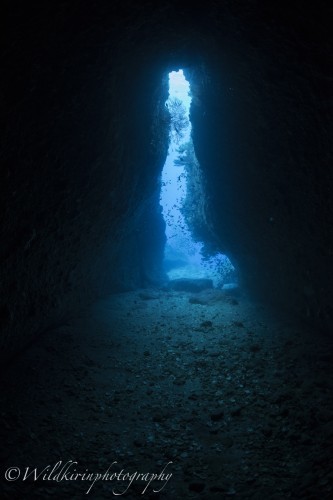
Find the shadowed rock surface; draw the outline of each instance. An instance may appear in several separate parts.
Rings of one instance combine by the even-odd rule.
[[[310,6],[299,0],[287,4],[246,0],[207,1],[204,5],[173,0],[160,2],[119,0],[37,2],[3,1],[1,5],[2,31],[0,101],[1,146],[0,219],[0,357],[4,390],[1,414],[1,461],[7,466],[47,465],[51,459],[80,458],[93,468],[100,458],[103,467],[109,460],[107,448],[126,465],[141,463],[140,445],[149,466],[173,457],[178,481],[167,494],[171,498],[225,498],[330,498],[332,491],[332,463],[331,337],[333,324],[332,123],[332,6],[324,0]],[[167,280],[163,266],[165,227],[159,203],[162,168],[167,154],[170,119],[166,109],[168,72],[182,67],[193,91],[191,113],[193,143],[199,163],[193,166],[186,205],[191,211],[189,222],[193,233],[205,242],[207,251],[219,250],[229,255],[241,280],[238,296],[214,292],[197,296],[197,304],[187,293],[178,299],[165,290]],[[57,486],[31,484],[26,491],[25,484],[6,482],[0,493],[10,498],[60,498]],[[102,307],[99,331],[88,306],[103,299],[111,302]],[[280,329],[277,319],[282,312],[289,317]],[[65,489],[64,498],[83,495]],[[245,299],[250,307],[235,315]],[[165,304],[157,309],[160,294],[165,294]],[[233,335],[225,348],[223,332]],[[189,348],[187,335],[198,335]],[[200,317],[206,305],[210,316]],[[143,424],[148,414],[150,425]]]

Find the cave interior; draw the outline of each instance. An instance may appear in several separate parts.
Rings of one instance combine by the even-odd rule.
[[[1,261],[0,276],[1,376],[0,447],[2,498],[80,498],[88,491],[93,498],[109,498],[121,493],[128,498],[277,499],[331,498],[333,487],[333,334],[332,259],[333,254],[332,193],[332,7],[324,0],[310,6],[299,0],[288,4],[242,0],[189,5],[182,1],[68,1],[31,4],[5,0],[2,7],[5,42],[1,49],[2,73],[0,93],[1,121]],[[234,267],[219,278],[180,275],[181,256],[166,257],[166,225],[161,204],[162,170],[169,153],[171,118],[167,106],[170,73],[182,69],[192,91],[189,112],[192,162],[188,162],[184,219],[195,242],[202,242],[206,257],[226,255]],[[95,480],[76,475],[85,471],[106,474]],[[44,476],[27,472],[45,469]]]

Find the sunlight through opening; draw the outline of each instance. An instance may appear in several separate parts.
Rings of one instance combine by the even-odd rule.
[[[236,281],[234,268],[228,257],[220,253],[208,258],[203,256],[204,243],[194,240],[184,215],[184,205],[186,201],[188,171],[185,165],[192,161],[196,161],[191,135],[191,125],[189,116],[191,101],[190,86],[184,75],[183,70],[169,72],[169,97],[165,104],[170,113],[170,138],[168,154],[162,173],[162,184],[160,201],[166,226],[165,267],[169,279],[186,278],[209,278],[213,280],[214,286],[222,287],[224,284]]]

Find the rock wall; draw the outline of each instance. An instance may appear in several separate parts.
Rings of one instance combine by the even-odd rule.
[[[1,152],[1,296],[0,317],[2,353],[14,351],[43,329],[61,321],[97,296],[158,281],[162,278],[161,266],[164,243],[164,225],[158,204],[160,171],[167,153],[168,139],[168,118],[164,105],[167,95],[166,81],[162,81],[163,73],[156,72],[135,53],[131,53],[134,41],[127,42],[126,22],[120,26],[106,4],[100,3],[98,10],[78,2],[29,7],[14,3],[9,6],[6,22],[8,28],[6,50],[3,54],[6,69],[1,88],[1,117],[4,121]],[[120,29],[123,39],[118,39]]]
[[[177,1],[149,2],[66,1],[49,3],[4,2],[2,7],[7,39],[1,53],[2,71],[0,98],[2,127],[1,148],[1,267],[0,316],[2,353],[12,352],[27,342],[32,336],[100,294],[161,280],[160,266],[164,241],[163,223],[158,205],[159,178],[167,150],[168,118],[163,104],[167,96],[166,77],[169,70],[187,67],[196,98],[192,111],[195,145],[207,187],[207,206],[216,241],[236,260],[246,286],[276,303],[287,305],[326,326],[332,320],[331,263],[332,254],[331,203],[332,175],[329,165],[329,41],[328,3],[319,2],[314,13],[297,2],[284,11],[281,6],[259,6],[257,1],[206,2],[205,8]]]
[[[330,329],[333,323],[332,266],[332,197],[333,178],[331,162],[332,154],[331,71],[329,67],[330,39],[327,22],[328,9],[324,2],[314,11],[294,9],[256,12],[246,11],[247,20],[232,36],[226,31],[221,38],[221,45],[212,40],[205,64],[188,70],[194,93],[192,112],[193,135],[197,155],[204,173],[208,205],[206,216],[214,229],[212,241],[219,240],[220,246],[232,259],[239,269],[244,286],[265,300],[289,310],[306,320],[325,329]]]

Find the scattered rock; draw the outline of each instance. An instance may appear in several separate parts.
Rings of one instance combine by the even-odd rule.
[[[213,326],[213,323],[211,321],[207,320],[208,321],[203,321],[200,325],[200,327],[207,328],[209,328]]]
[[[133,442],[133,443],[135,446],[140,448],[144,446],[144,445],[143,441],[139,440],[140,439],[135,439]]]
[[[198,297],[190,297],[189,299],[189,303],[194,304],[207,305],[207,303]]]
[[[171,280],[168,284],[168,288],[177,291],[181,291],[193,293],[201,292],[201,291],[206,289],[213,288],[213,281],[210,279],[198,279],[182,278]]]
[[[226,493],[229,489],[230,486],[228,485],[218,484],[210,487],[209,490],[213,493]]]
[[[222,290],[225,295],[234,296],[238,296],[240,293],[240,289],[238,284],[236,283],[229,283],[223,285]]]
[[[193,304],[198,304],[212,306],[218,303],[226,300],[224,295],[221,290],[216,289],[212,288],[213,289],[207,289],[197,293],[195,296],[190,297],[189,302]]]
[[[244,407],[238,406],[234,408],[230,411],[231,415],[235,417],[236,416],[240,416],[243,408]]]
[[[197,482],[193,482],[189,484],[189,490],[197,493],[201,493],[205,488],[205,483]]]
[[[219,412],[215,412],[210,415],[211,420],[214,422],[216,422],[222,420],[224,416],[224,412],[222,411],[217,411]]]
[[[145,300],[154,300],[159,299],[159,295],[157,293],[149,292],[140,292],[138,295],[140,299]]]
[[[244,328],[244,326],[243,322],[239,321],[233,321],[233,326],[235,326],[239,328]]]
[[[258,352],[262,349],[261,348],[259,344],[252,344],[251,346],[250,344],[249,350],[254,353],[257,352]]]
[[[268,438],[269,437],[271,437],[273,433],[272,429],[269,427],[264,427],[262,430],[263,435]]]
[[[233,439],[229,436],[221,436],[223,437],[219,438],[219,441],[223,447],[227,448],[231,448],[232,447],[234,443]]]
[[[174,386],[175,385],[180,386],[185,385],[186,381],[187,380],[181,377],[179,377],[177,378],[173,381]]]
[[[107,469],[108,464],[117,456],[119,466],[133,467],[137,470],[149,463],[149,469],[163,469],[166,460],[173,462],[170,468],[179,481],[169,481],[167,498],[201,498],[207,500],[234,497],[238,498],[277,499],[298,496],[305,498],[331,498],[333,477],[328,475],[332,469],[333,418],[330,367],[320,360],[316,348],[319,338],[314,338],[310,348],[296,339],[289,343],[291,328],[284,334],[280,324],[268,319],[243,299],[237,312],[221,290],[207,289],[192,296],[211,309],[188,306],[188,294],[159,291],[159,301],[141,298],[134,292],[109,299],[104,313],[99,310],[93,337],[91,333],[92,323],[79,323],[80,342],[75,349],[60,345],[61,337],[44,337],[61,352],[58,361],[51,346],[26,363],[20,383],[14,383],[8,378],[9,388],[4,388],[1,398],[0,429],[3,446],[0,459],[9,465],[27,461],[46,462],[51,447],[61,455],[89,457],[89,470]],[[24,498],[30,496],[28,491],[13,491],[14,485],[7,484],[6,498]],[[76,498],[75,484],[63,497]],[[302,478],[309,475],[304,465],[315,473],[302,485]],[[48,365],[44,370],[39,367],[46,357]],[[42,497],[48,497],[47,489],[42,489]],[[147,491],[148,497],[155,498],[156,494]],[[267,337],[267,325],[273,334]],[[232,487],[237,483],[237,493]]]
[[[225,290],[234,290],[239,288],[239,285],[237,283],[233,282],[231,283],[227,283],[222,286],[222,289]]]

